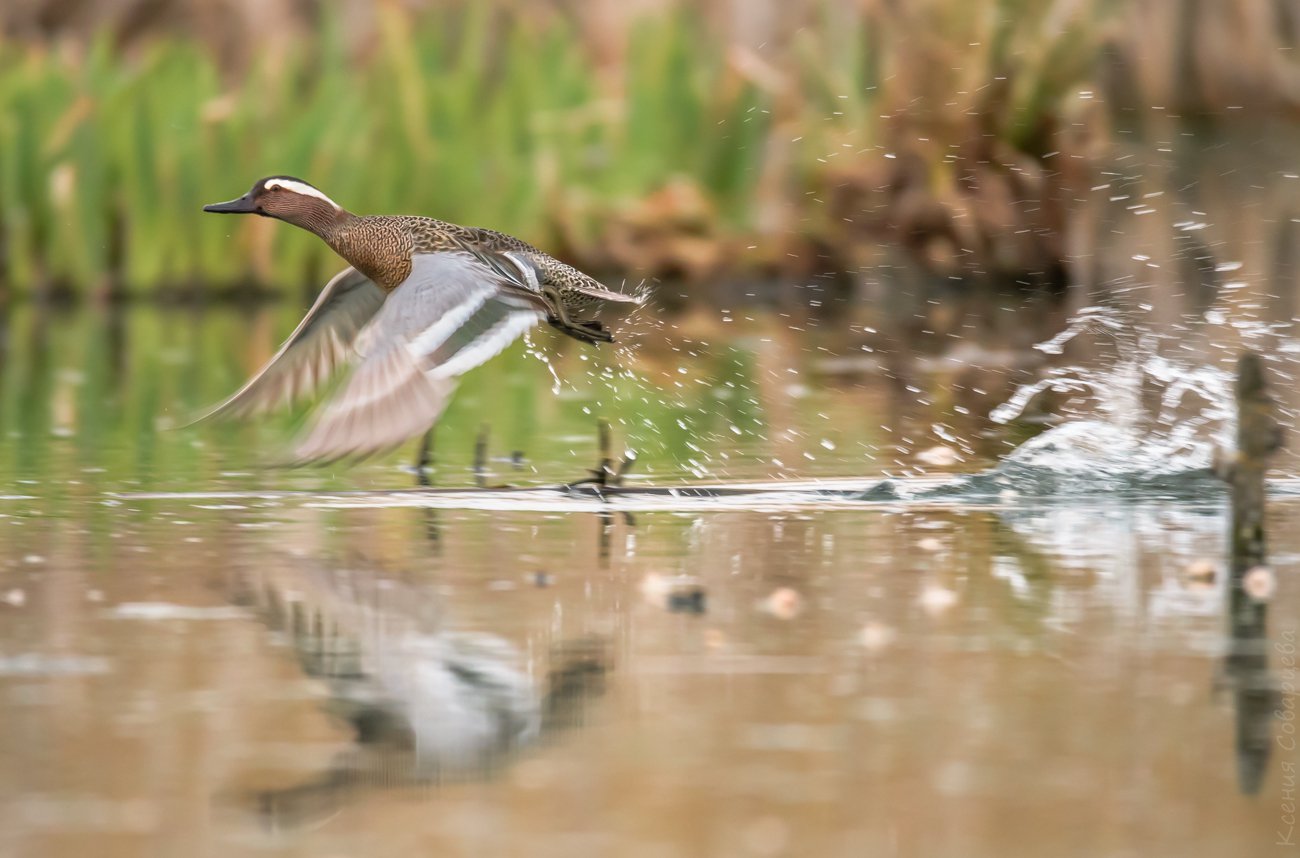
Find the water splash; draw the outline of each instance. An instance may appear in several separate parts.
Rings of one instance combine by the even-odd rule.
[[[989,414],[996,423],[1007,423],[1022,415],[1039,395],[1049,391],[1069,396],[1057,412],[1065,421],[1019,446],[994,471],[976,478],[1004,489],[1034,492],[1111,491],[1152,486],[1204,488],[1217,449],[1231,442],[1235,429],[1232,373],[1215,366],[1180,362],[1161,353],[1162,337],[1124,319],[1118,311],[1105,307],[1088,307],[1078,313],[1061,333],[1035,347],[1048,354],[1061,355],[1066,344],[1082,334],[1102,335],[1114,346],[1115,358],[1095,367],[1073,365],[1050,369],[1041,380],[1020,386],[1008,400]]]
[[[563,382],[551,359],[549,352],[535,343],[532,337],[532,330],[524,333],[523,340],[526,354],[544,364],[552,379],[551,393],[555,395],[559,395],[563,388]]]

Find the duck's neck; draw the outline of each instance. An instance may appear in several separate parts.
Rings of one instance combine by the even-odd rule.
[[[301,207],[291,212],[277,215],[279,219],[314,233],[328,243],[333,243],[333,238],[346,228],[351,222],[358,220],[356,216],[344,209],[325,204],[320,204]]]
[[[386,291],[390,291],[406,279],[411,269],[411,240],[392,218],[368,216],[356,216],[345,213],[345,218],[333,223],[327,231],[317,233],[333,250]]]
[[[275,214],[278,218],[317,235],[350,264],[386,291],[391,291],[410,274],[410,241],[392,222],[391,218],[355,215],[326,201],[313,201],[293,211]]]

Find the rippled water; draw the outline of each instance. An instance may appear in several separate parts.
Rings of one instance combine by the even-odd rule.
[[[989,509],[917,504],[854,509],[701,509],[635,513],[634,521],[560,509],[449,510],[322,503],[310,495],[264,499],[82,500],[44,511],[6,500],[0,680],[6,727],[0,737],[0,846],[11,855],[245,854],[820,854],[1266,854],[1278,821],[1279,749],[1256,796],[1240,791],[1231,683],[1225,678],[1225,582],[1189,575],[1199,561],[1221,569],[1223,522],[1218,502],[1015,504]],[[1299,551],[1292,503],[1274,508],[1276,563],[1289,567]],[[1295,635],[1300,596],[1286,579],[1271,603],[1277,635]]]
[[[0,855],[1031,855],[1274,854],[1286,771],[1298,762],[1272,712],[1291,705],[1261,684],[1262,657],[1281,684],[1300,606],[1292,569],[1300,551],[1300,506],[1283,480],[1270,511],[1273,571],[1264,628],[1229,624],[1223,491],[1206,474],[1212,442],[1228,432],[1224,365],[1078,332],[1058,364],[1028,346],[1068,327],[1063,314],[1010,340],[994,326],[952,352],[920,343],[908,356],[846,361],[852,342],[790,332],[788,319],[758,316],[716,341],[683,323],[614,356],[568,352],[553,362],[565,385],[553,394],[549,368],[519,352],[470,377],[435,439],[434,493],[414,490],[410,450],[348,470],[265,470],[293,422],[180,431],[163,428],[232,389],[250,364],[231,343],[272,345],[294,310],[190,313],[139,307],[108,317],[15,310],[0,358],[0,713]],[[615,457],[631,446],[639,456],[623,494],[492,490],[576,480],[598,463],[597,417],[612,423]],[[1087,386],[1090,397],[1028,388],[1042,377]],[[475,487],[474,448],[486,424],[486,470]],[[695,492],[650,492],[649,487],[710,486]]]
[[[623,334],[625,348],[592,351],[538,336],[550,367],[517,349],[469,376],[434,437],[432,492],[414,490],[414,449],[348,469],[268,470],[298,420],[168,430],[233,390],[291,328],[300,307],[0,309],[0,855],[737,855],[1271,855],[1283,850],[1297,758],[1293,737],[1300,508],[1295,451],[1277,456],[1268,521],[1271,568],[1252,578],[1249,601],[1226,579],[1226,494],[1209,472],[1216,445],[1231,437],[1230,370],[1243,345],[1263,351],[1286,425],[1300,407],[1296,377],[1294,224],[1300,203],[1291,139],[1247,127],[1221,145],[1172,146],[1176,127],[1153,147],[1120,142],[1091,193],[1096,208],[1067,236],[1081,287],[1060,298],[966,291],[899,267],[866,271],[848,295],[807,283],[774,308],[703,308],[658,324],[648,313]],[[610,457],[638,454],[623,491],[606,497],[541,488],[582,478],[601,460],[596,421],[611,425]]]

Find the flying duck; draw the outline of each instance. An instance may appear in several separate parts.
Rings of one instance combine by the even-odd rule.
[[[580,315],[605,303],[640,304],[639,298],[608,290],[592,278],[515,237],[485,228],[468,227],[421,216],[358,216],[346,210],[313,185],[291,176],[272,176],[260,180],[240,199],[204,206],[206,212],[273,217],[315,233],[350,264],[329,281],[301,322],[265,367],[235,393],[202,417],[248,417],[311,395],[339,367],[350,364],[352,372],[334,396],[320,407],[293,451],[294,461],[304,463],[363,457],[387,450],[429,429],[441,414],[460,375],[492,358],[542,320],[569,336],[588,343],[612,342],[612,335],[601,322]]]

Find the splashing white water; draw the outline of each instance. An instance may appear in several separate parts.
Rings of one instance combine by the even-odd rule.
[[[1102,335],[1114,343],[1116,358],[1099,367],[1069,366],[1050,369],[1041,380],[1019,387],[1009,399],[990,413],[991,420],[1004,424],[1022,415],[1034,399],[1046,391],[1070,395],[1058,412],[1067,421],[1022,444],[1005,460],[1010,467],[1040,469],[1050,474],[1143,479],[1209,470],[1217,448],[1231,441],[1235,428],[1232,374],[1213,365],[1184,364],[1159,353],[1161,338],[1125,321],[1117,311],[1104,307],[1087,307],[1074,317],[1063,332],[1036,347],[1047,354],[1063,354],[1065,344],[1082,334]]]

